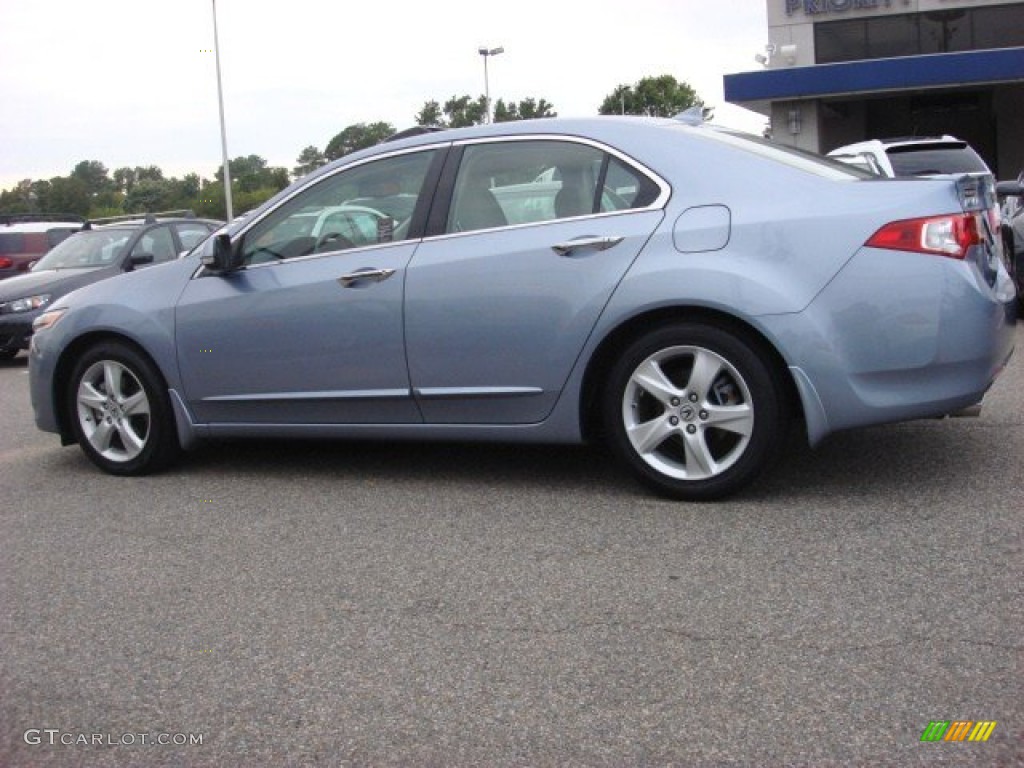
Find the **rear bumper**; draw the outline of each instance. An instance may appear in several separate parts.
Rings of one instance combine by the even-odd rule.
[[[1005,366],[1014,349],[1017,303],[1012,281],[1002,268],[993,287],[971,263],[863,248],[802,314],[764,319],[766,326],[780,342],[803,402],[810,442],[815,443],[831,432],[849,428],[951,414],[978,403]]]

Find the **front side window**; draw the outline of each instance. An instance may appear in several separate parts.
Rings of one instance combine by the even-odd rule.
[[[143,234],[132,250],[131,256],[151,254],[154,262],[161,262],[173,259],[176,255],[173,241],[169,226],[159,226],[148,231]]]
[[[211,230],[207,225],[196,223],[189,223],[185,224],[177,224],[176,229],[182,249],[187,250],[191,250],[208,236]]]
[[[408,238],[413,214],[436,150],[426,150],[371,161],[329,176],[303,191],[268,215],[244,235],[242,258],[244,264],[255,264],[401,241]]]
[[[528,140],[476,144],[466,146],[456,181],[446,231],[454,233],[542,222],[648,206],[656,199],[660,191],[654,182],[619,159],[596,147],[569,141],[549,140]]]

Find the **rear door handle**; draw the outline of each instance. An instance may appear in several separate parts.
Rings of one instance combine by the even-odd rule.
[[[342,276],[337,280],[344,288],[352,287],[358,283],[364,281],[381,282],[392,276],[396,270],[394,269],[379,269],[365,268]]]
[[[589,237],[582,237],[553,245],[552,248],[559,256],[568,256],[577,250],[586,249],[601,251],[609,249],[620,243],[625,238],[621,236],[591,236]]]

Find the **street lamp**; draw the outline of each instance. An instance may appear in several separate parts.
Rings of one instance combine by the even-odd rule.
[[[491,115],[489,91],[488,64],[488,58],[505,52],[503,47],[489,48],[482,46],[478,48],[478,52],[483,58],[484,64],[485,86],[485,100],[486,122],[491,123]]]
[[[226,221],[230,223],[233,218],[233,209],[226,134],[222,88],[216,8],[216,0],[211,0],[213,11],[214,37],[214,46],[216,66],[221,137],[223,170],[226,206]]]

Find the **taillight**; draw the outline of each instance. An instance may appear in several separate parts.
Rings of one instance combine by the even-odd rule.
[[[978,214],[957,214],[953,215],[897,221],[889,223],[876,232],[867,242],[865,246],[944,256],[963,260],[971,247],[984,242]]]
[[[13,261],[8,258],[0,257],[0,269],[10,269],[13,265]]]

